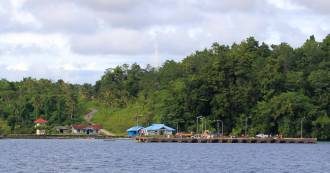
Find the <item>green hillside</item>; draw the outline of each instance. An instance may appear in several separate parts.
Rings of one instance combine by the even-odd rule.
[[[87,102],[84,104],[86,108],[87,112],[93,109],[96,109],[97,111],[94,115],[92,119],[92,122],[96,124],[100,124],[107,130],[117,135],[126,135],[126,130],[130,127],[136,125],[136,120],[137,112],[141,112],[141,108],[138,104],[133,104],[125,108],[112,108],[108,107],[103,104],[93,101],[89,102]]]
[[[194,52],[179,62],[168,60],[160,68],[154,68],[150,66],[143,68],[137,64],[119,66],[108,69],[94,87],[96,100],[110,108],[101,111],[99,116],[95,116],[95,121],[102,123],[112,131],[121,132],[134,123],[136,114],[142,115],[145,124],[156,122],[161,122],[173,127],[178,124],[183,131],[196,131],[196,116],[203,116],[208,128],[215,130],[217,120],[222,120],[224,124],[224,134],[239,135],[244,134],[246,123],[248,127],[248,134],[252,136],[258,133],[270,134],[274,135],[281,134],[286,137],[300,137],[300,127],[303,126],[303,134],[307,137],[316,137],[322,139],[330,139],[330,124],[328,120],[330,113],[330,34],[323,41],[319,42],[312,36],[300,47],[294,48],[284,42],[278,45],[268,45],[264,43],[260,43],[252,37],[229,46],[215,43],[208,49]]]

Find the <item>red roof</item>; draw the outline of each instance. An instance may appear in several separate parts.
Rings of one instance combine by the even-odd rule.
[[[80,124],[78,125],[73,125],[71,126],[75,129],[83,129],[87,127],[88,126]]]
[[[98,130],[103,128],[101,127],[103,126],[95,124],[90,126],[91,127]]]
[[[102,127],[101,125],[96,125],[98,124],[88,126],[86,125],[78,124],[80,125],[73,125],[71,126],[75,129],[79,129],[90,128],[98,130],[103,128]]]
[[[36,120],[35,119],[34,123],[47,123],[48,121],[41,118],[40,118]]]

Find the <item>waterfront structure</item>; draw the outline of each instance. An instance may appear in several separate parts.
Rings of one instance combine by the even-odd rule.
[[[71,132],[71,127],[67,126],[57,126],[53,128],[59,133],[62,134],[70,134]]]
[[[129,137],[133,137],[138,135],[141,134],[142,131],[141,130],[145,127],[139,126],[134,126],[128,129],[127,130],[128,135]]]
[[[175,130],[174,128],[169,127],[164,124],[153,124],[150,126],[142,129],[141,132],[145,135],[172,135]]]
[[[72,133],[75,134],[79,134],[94,135],[99,134],[100,130],[101,128],[102,130],[102,126],[100,125],[87,125],[89,126],[80,124],[78,125],[72,125]]]
[[[44,135],[46,134],[45,125],[48,121],[41,118],[38,119],[34,121],[36,130],[36,135]]]
[[[262,138],[240,137],[236,138],[228,137],[206,138],[177,138],[169,137],[171,138],[165,137],[136,137],[137,142],[167,142],[172,143],[170,142],[177,143],[296,143],[313,144],[317,143],[317,138]]]

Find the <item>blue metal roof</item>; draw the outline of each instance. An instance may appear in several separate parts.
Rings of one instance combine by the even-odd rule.
[[[144,130],[156,130],[165,129],[169,131],[174,131],[176,130],[163,124],[152,124],[152,125],[143,129]]]
[[[126,130],[129,131],[138,131],[144,128],[145,127],[139,126],[134,126]]]

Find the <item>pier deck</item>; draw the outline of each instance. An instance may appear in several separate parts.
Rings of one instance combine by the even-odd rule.
[[[163,143],[161,142],[168,143],[296,143],[313,144],[317,143],[317,139],[315,138],[248,138],[244,137],[236,138],[225,137],[217,138],[209,138],[211,139],[203,138],[165,138],[159,137],[161,138],[143,137],[135,137],[136,141],[146,143],[150,143],[154,142]]]

